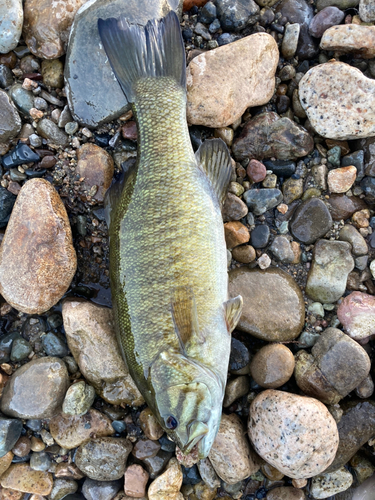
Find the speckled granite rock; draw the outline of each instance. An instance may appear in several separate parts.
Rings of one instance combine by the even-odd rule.
[[[374,0],[360,0],[359,5],[359,13],[362,21],[367,22],[371,22],[375,21],[375,5],[373,1]]]
[[[267,103],[273,94],[275,83],[275,72],[279,56],[277,46],[273,38],[266,33],[257,33],[235,42],[201,54],[194,58],[190,63],[187,70],[187,119],[190,124],[200,125],[215,128],[228,126],[240,118],[247,108]],[[222,67],[226,68],[224,75]]]
[[[16,47],[20,38],[23,24],[23,11],[22,0],[10,0],[12,1],[0,0],[0,17],[1,21],[0,40],[0,53],[7,53]]]
[[[183,479],[183,475],[181,467],[176,458],[173,457],[168,463],[166,471],[154,480],[150,485],[148,491],[148,500],[182,500],[183,497],[180,491]]]
[[[321,474],[312,478],[310,492],[313,498],[318,500],[327,498],[347,490],[352,485],[353,481],[353,475],[345,468],[343,467],[334,472]]]
[[[354,291],[346,297],[342,299],[337,311],[337,315],[347,334],[352,338],[358,341],[366,338],[375,333],[375,296],[358,291]]]
[[[259,455],[272,465],[289,477],[297,479],[308,478],[324,471],[334,458],[338,445],[338,433],[335,421],[324,405],[315,399],[275,390],[267,390],[262,392],[255,398],[250,407],[248,430],[250,439]]]
[[[365,77],[360,70],[342,62],[329,62],[315,67],[308,71],[299,83],[299,97],[302,105],[314,129],[324,137],[341,140],[363,138],[375,135],[375,112],[371,104],[375,86],[374,80]]]
[[[342,53],[353,53],[362,58],[370,59],[375,56],[375,26],[365,26],[354,24],[345,24],[343,25],[334,26],[325,31],[321,40],[320,48],[324,50],[333,50]]]
[[[159,0],[151,2],[147,0],[127,0],[125,4],[123,0],[116,0],[109,2],[105,0],[92,0],[82,6],[75,17],[72,25],[65,66],[66,92],[70,109],[75,120],[85,125],[94,127],[102,123],[110,121],[118,117],[130,108],[120,86],[114,76],[107,58],[101,44],[97,27],[98,18],[118,17],[123,15],[133,22],[143,25],[150,19],[164,17],[172,8],[180,13],[182,9],[182,0]],[[98,49],[93,51],[93,46]]]

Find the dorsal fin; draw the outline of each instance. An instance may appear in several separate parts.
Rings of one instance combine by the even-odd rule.
[[[171,303],[171,308],[172,316],[175,327],[176,333],[179,339],[182,350],[186,353],[186,349],[193,336],[196,342],[199,336],[199,331],[197,311],[194,295],[192,288],[188,286],[182,286],[175,289],[173,295]]]
[[[224,303],[225,314],[229,329],[229,332],[232,332],[236,326],[240,318],[242,312],[243,302],[242,296],[237,296],[237,297],[230,299]]]
[[[198,164],[208,177],[220,203],[223,204],[226,195],[232,172],[230,153],[225,143],[220,139],[208,139],[199,148],[195,154]]]

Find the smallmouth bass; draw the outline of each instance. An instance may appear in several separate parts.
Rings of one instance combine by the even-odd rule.
[[[118,341],[134,381],[163,428],[185,454],[197,445],[199,458],[206,458],[219,428],[230,353],[230,334],[241,315],[242,297],[227,300],[227,260],[221,209],[231,174],[231,159],[226,145],[219,139],[206,141],[195,154],[191,146],[186,119],[185,55],[178,17],[171,11],[164,19],[149,21],[145,27],[129,24],[125,18],[98,20],[99,33],[112,68],[133,110],[139,132],[137,161],[124,172],[123,178],[108,191],[106,206],[110,238],[110,277]]]

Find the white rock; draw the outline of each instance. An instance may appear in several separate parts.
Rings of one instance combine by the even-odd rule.
[[[321,40],[320,47],[323,50],[333,50],[342,53],[353,53],[363,58],[373,58],[375,55],[375,26],[366,26],[354,24],[345,24],[341,25],[333,26],[324,32]]]
[[[365,22],[371,22],[375,21],[375,4],[374,0],[360,0],[359,5],[359,12],[361,20]]]
[[[375,135],[375,109],[373,105],[373,96],[375,92],[375,81],[364,76],[360,70],[342,62],[330,62],[316,66],[307,72],[300,82],[299,89],[299,95],[300,101],[314,129],[323,137],[341,140],[347,140],[370,137]]]
[[[349,471],[344,468],[346,467],[342,467],[334,472],[322,474],[313,478],[311,484],[310,493],[313,498],[318,500],[327,498],[331,496],[335,495],[348,489],[351,485],[353,481],[353,477]]]
[[[21,35],[23,23],[23,11],[22,0],[0,0],[0,19],[1,23],[0,34],[0,53],[7,53],[17,46],[19,40]]]

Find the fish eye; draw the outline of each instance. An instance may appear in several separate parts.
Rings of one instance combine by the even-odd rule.
[[[178,424],[176,417],[170,416],[166,419],[165,423],[167,428],[173,430],[177,428]]]

